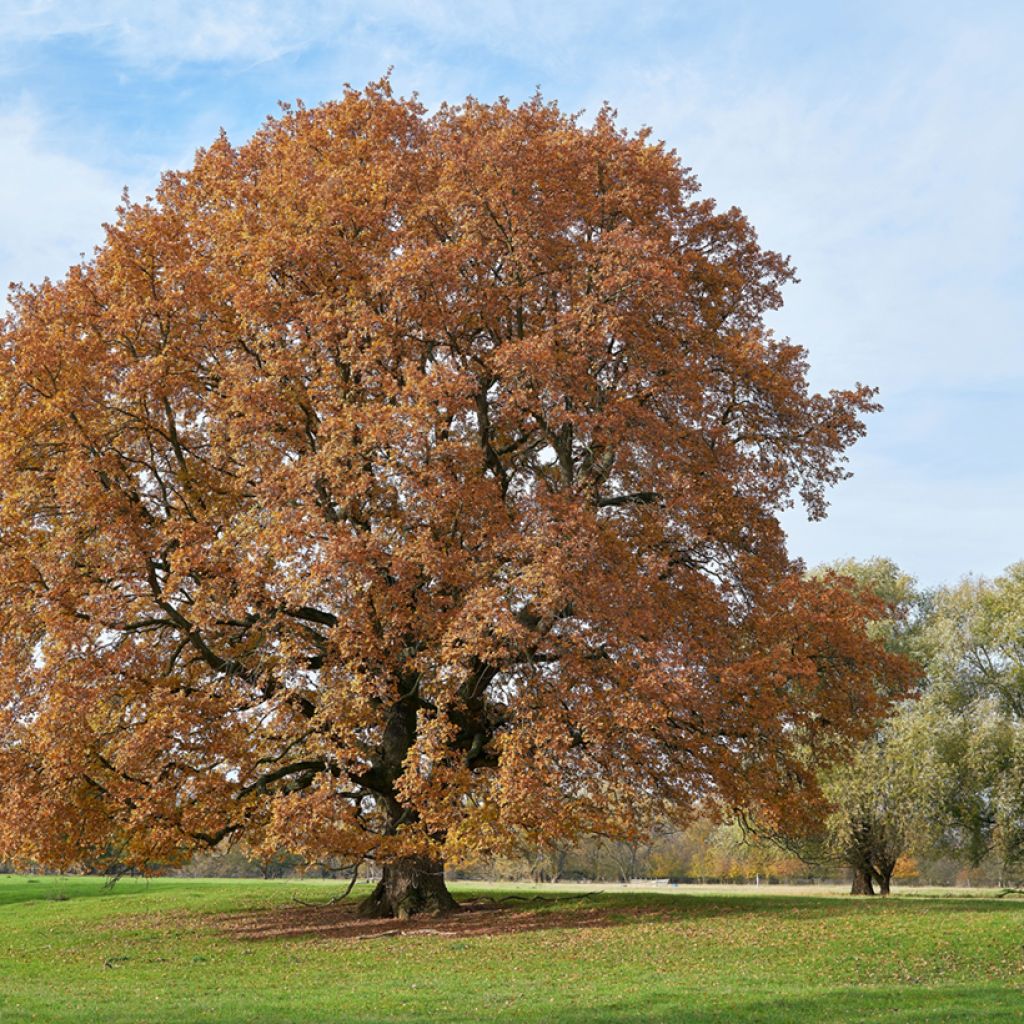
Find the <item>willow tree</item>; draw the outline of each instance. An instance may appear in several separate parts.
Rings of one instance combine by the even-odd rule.
[[[368,909],[390,915],[452,908],[441,871],[444,858],[596,830],[624,836],[654,817],[683,816],[696,800],[786,802],[808,743],[824,758],[843,734],[868,727],[881,705],[872,679],[901,669],[865,632],[867,601],[837,583],[804,581],[788,556],[776,513],[799,496],[816,517],[874,398],[866,386],[819,396],[808,391],[804,350],[772,336],[762,321],[792,274],[785,258],[763,249],[739,210],[718,211],[671,151],[619,128],[608,109],[587,125],[537,97],[521,106],[471,101],[430,114],[380,83],[317,108],[287,108],[240,148],[221,137],[144,203],[124,202],[96,253],[57,281],[15,290],[2,332],[0,484],[0,854],[67,866],[112,848],[125,863],[165,862],[231,837],[312,857],[374,858],[385,870]]]

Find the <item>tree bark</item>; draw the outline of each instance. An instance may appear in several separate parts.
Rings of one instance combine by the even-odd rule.
[[[855,867],[853,870],[853,877],[851,889],[851,895],[866,895],[873,896],[875,893],[872,882],[872,873],[869,867]]]
[[[879,895],[886,896],[890,895],[891,872],[882,872],[877,875],[876,878],[879,888]]]
[[[423,856],[407,856],[384,865],[382,878],[372,893],[362,904],[361,913],[368,917],[407,919],[416,914],[441,915],[458,911],[458,905],[445,885],[443,863]]]

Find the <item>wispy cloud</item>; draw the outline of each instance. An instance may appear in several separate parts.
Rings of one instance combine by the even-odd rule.
[[[805,282],[793,291],[779,325],[814,347],[819,379],[851,379],[870,358],[873,381],[890,391],[919,383],[921,373],[946,384],[972,378],[1004,380],[1007,373],[1021,374],[1019,315],[1024,296],[1006,290],[1006,281],[1022,263],[1021,242],[1024,144],[1018,125],[1024,105],[1024,77],[1017,71],[1018,36],[997,19],[985,24],[973,13],[971,19],[921,40],[910,34],[901,49],[872,66],[842,67],[844,45],[826,37],[818,41],[837,66],[816,59],[787,67],[764,62],[751,66],[742,89],[726,89],[713,68],[664,63],[636,73],[616,101],[629,121],[646,120],[679,145],[683,158],[695,166],[711,194],[742,205],[769,244],[793,254]],[[985,359],[964,360],[964,343],[984,347]]]
[[[473,46],[478,52],[522,58],[534,64],[564,60],[567,53],[605,30],[628,5],[595,1],[584,11],[574,5],[552,4],[535,0],[420,0],[416,3],[382,0],[372,4],[345,2],[286,3],[269,0],[225,0],[209,5],[173,0],[158,4],[140,4],[126,0],[95,0],[86,6],[59,0],[37,0],[33,3],[5,0],[0,5],[7,42],[38,42],[62,36],[81,36],[100,41],[131,65],[176,65],[183,62],[270,61],[290,52],[331,43],[342,46],[350,33],[382,43],[396,31],[438,44]]]
[[[24,102],[11,111],[0,115],[0,136],[5,141],[0,150],[0,283],[5,288],[10,281],[34,282],[45,276],[60,276],[65,268],[102,239],[101,223],[109,219],[118,200],[121,184],[105,171],[59,151],[44,133],[44,119],[38,110]]]
[[[174,67],[184,61],[269,60],[315,39],[323,16],[300,16],[294,5],[266,3],[261,0],[225,0],[215,5],[172,2],[142,5],[124,0],[98,0],[86,5],[47,0],[26,4],[16,2],[0,4],[8,43],[39,42],[67,36],[87,37],[109,47],[127,65]]]

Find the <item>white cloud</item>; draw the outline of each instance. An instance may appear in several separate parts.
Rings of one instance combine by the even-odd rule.
[[[40,41],[61,36],[85,36],[97,40],[129,65],[171,68],[183,62],[235,61],[262,62],[311,46],[332,43],[343,48],[351,35],[373,40],[380,51],[394,32],[412,33],[424,42],[445,42],[452,45],[470,44],[479,50],[557,62],[565,59],[565,48],[608,19],[615,3],[592,3],[584,11],[571,4],[551,4],[537,0],[379,0],[371,4],[317,0],[301,3],[267,0],[222,0],[214,5],[175,0],[141,5],[131,0],[95,0],[86,6],[69,0],[40,0],[27,4],[14,0],[1,0],[0,10],[6,42]]]
[[[1021,198],[1024,193],[1024,141],[1017,122],[1024,105],[1024,78],[1018,74],[1013,38],[997,23],[952,33],[875,71],[877,79],[857,82],[829,78],[827,69],[752,72],[745,89],[726,92],[713,70],[662,64],[621,76],[618,104],[628,122],[646,121],[677,147],[716,198],[742,206],[769,245],[793,255],[803,283],[787,293],[787,307],[774,322],[811,350],[815,379],[830,386],[860,378],[881,385],[890,397],[927,379],[938,385],[1024,377],[1020,330],[1024,297],[1006,287],[1006,278],[1021,266]]]
[[[904,465],[863,464],[857,477],[839,487],[826,520],[810,524],[798,513],[789,513],[782,519],[789,535],[791,551],[812,565],[845,557],[869,558],[880,555],[890,556],[927,586],[951,581],[971,572],[993,577],[1024,555],[1020,542],[1020,510],[1024,505],[1024,479],[1012,468],[994,477],[956,482],[933,478]]]
[[[56,0],[43,0],[27,5],[16,2],[0,4],[7,42],[36,42],[63,36],[84,36],[98,39],[129,65],[175,65],[183,61],[268,60],[309,41],[318,26],[295,14],[295,6],[285,3],[272,4],[258,0],[225,0],[215,5],[175,1],[140,5],[129,0],[97,0],[87,5]]]
[[[0,287],[13,280],[28,282],[59,274],[102,238],[101,224],[111,219],[123,186],[108,173],[60,151],[43,135],[43,120],[37,110],[24,103],[0,117],[0,136],[5,140],[0,152]]]

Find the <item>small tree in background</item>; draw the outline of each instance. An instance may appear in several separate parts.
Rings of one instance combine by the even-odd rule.
[[[851,868],[854,894],[887,893],[899,857],[911,854],[926,861],[944,857],[974,866],[994,856],[1004,877],[1012,877],[1024,860],[1024,603],[1024,564],[1013,565],[995,581],[970,579],[925,595],[887,559],[848,561],[829,566],[884,599],[893,613],[870,628],[892,651],[916,660],[923,669],[917,699],[902,703],[875,734],[851,750],[850,755],[818,774],[824,803],[819,817],[824,828],[784,830],[774,837],[817,863],[834,857]]]
[[[934,850],[978,865],[986,856],[994,856],[1005,877],[1018,876],[1024,861],[1024,563],[1016,563],[994,580],[969,579],[939,592],[925,635],[930,685],[912,719],[919,744],[926,747],[946,782],[933,810],[934,822],[931,832]]]
[[[740,810],[739,820],[752,836],[768,840],[812,866],[845,865],[852,873],[851,894],[873,895],[875,883],[887,894],[896,863],[920,831],[927,806],[935,799],[935,776],[926,776],[899,714],[867,737],[851,745],[833,764],[823,764],[812,745],[804,751],[805,766],[816,782],[805,789],[803,815],[777,817],[771,809]],[[822,566],[810,574],[812,579],[842,578],[861,593],[878,599],[879,615],[868,627],[869,636],[909,664],[921,665],[923,636],[932,598],[918,589],[915,581],[889,559],[877,558],[865,561],[848,559]],[[898,699],[890,678],[882,674],[874,681],[880,699]]]
[[[825,849],[851,869],[853,876],[851,892],[856,895],[873,895],[876,883],[882,895],[889,895],[892,878],[901,857],[920,844],[933,817],[934,802],[942,789],[943,778],[929,758],[919,756],[927,752],[908,733],[906,716],[898,716],[857,749],[848,762],[828,770],[822,784],[823,791],[832,808],[825,820]]]

